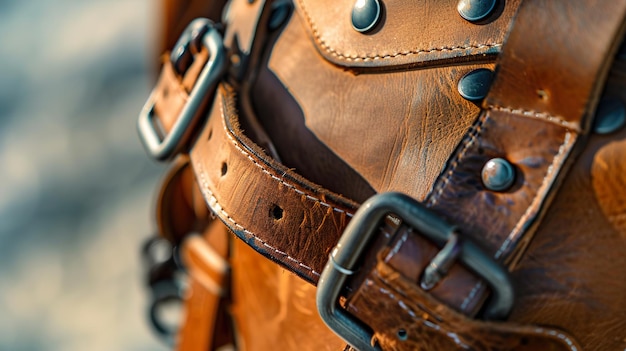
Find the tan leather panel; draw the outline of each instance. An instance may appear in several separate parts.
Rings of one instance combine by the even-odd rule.
[[[238,346],[240,350],[328,350],[337,351],[344,349],[345,343],[324,325],[317,312],[315,302],[315,287],[286,271],[253,250],[246,243],[235,239],[233,250],[233,303],[232,310],[239,334]]]
[[[368,34],[357,33],[352,27],[351,14],[355,0],[296,0],[299,11],[306,20],[309,35],[315,42],[318,51],[328,60],[336,64],[346,66],[375,67],[414,64],[422,64],[429,61],[455,58],[467,60],[468,56],[498,53],[505,37],[511,19],[515,14],[520,0],[499,1],[501,7],[494,11],[493,21],[485,24],[473,24],[463,19],[457,11],[458,0],[428,0],[416,1],[410,0],[380,1],[383,8],[381,22],[378,27]]]
[[[300,17],[294,15],[273,48],[269,66],[301,108],[307,126],[317,138],[361,175],[377,191],[401,191],[421,200],[426,196],[450,155],[479,113],[479,108],[461,97],[457,91],[458,80],[467,72],[480,67],[492,68],[492,64],[478,64],[432,68],[381,74],[356,74],[321,60],[311,42],[307,40],[303,22]],[[331,183],[336,175],[328,169],[325,182]],[[305,154],[301,156],[301,163],[308,162]],[[299,169],[298,163],[289,166]],[[279,116],[287,120],[292,116]]]
[[[571,336],[564,332],[556,329],[510,323],[473,320],[453,311],[403,277],[384,263],[380,262],[370,274],[351,303],[350,309],[360,319],[369,321],[370,325],[376,332],[374,338],[380,345],[383,350],[413,350],[450,351],[454,350],[509,351],[578,351],[582,349]]]

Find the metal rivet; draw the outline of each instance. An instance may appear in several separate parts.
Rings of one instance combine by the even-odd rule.
[[[474,22],[482,20],[489,16],[493,11],[496,5],[496,0],[460,0],[457,6],[458,13],[467,21]]]
[[[481,174],[483,183],[487,189],[494,191],[503,191],[509,188],[513,183],[515,179],[515,171],[512,165],[507,160],[500,158],[495,158],[488,161],[483,168]]]
[[[381,12],[381,8],[379,0],[357,0],[353,8],[351,17],[352,23],[353,28],[357,31],[362,33],[368,31],[374,27],[379,21]]]
[[[272,31],[277,29],[284,24],[290,13],[292,8],[291,2],[283,0],[284,1],[279,1],[272,3],[272,8],[268,24],[268,28]]]
[[[602,134],[609,134],[619,129],[625,125],[626,121],[626,107],[620,99],[614,98],[607,98],[600,101],[597,108],[594,120],[594,124],[593,128],[595,133]]]
[[[458,90],[461,96],[466,99],[472,101],[478,101],[485,98],[489,90],[493,77],[493,72],[488,69],[481,68],[470,72],[463,76],[459,81],[458,86]]]

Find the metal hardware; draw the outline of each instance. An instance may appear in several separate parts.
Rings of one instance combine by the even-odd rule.
[[[197,114],[204,101],[210,98],[211,92],[216,86],[225,68],[225,51],[223,47],[221,35],[209,19],[195,19],[187,28],[181,37],[171,58],[175,67],[184,68],[185,64],[185,52],[192,48],[196,39],[208,49],[210,57],[190,93],[187,101],[169,133],[162,138],[154,125],[154,111],[156,91],[152,92],[140,113],[138,123],[138,131],[141,139],[149,154],[157,160],[165,160],[174,156],[184,144],[192,131],[191,128],[198,118]]]
[[[415,235],[422,235],[439,246],[445,246],[457,229],[443,220],[420,203],[404,194],[391,192],[376,195],[366,201],[356,213],[344,232],[338,243],[331,252],[332,259],[326,265],[319,279],[316,298],[318,312],[328,327],[354,347],[360,350],[379,350],[378,346],[370,345],[373,333],[367,325],[350,314],[338,304],[338,299],[341,294],[348,276],[343,271],[350,272],[354,271],[369,242],[377,232],[381,220],[392,213],[414,229]],[[492,294],[486,306],[483,318],[489,319],[501,319],[507,316],[513,306],[513,289],[507,271],[468,239],[464,237],[460,242],[460,250],[457,259],[478,276],[483,278],[491,288]],[[335,267],[341,267],[341,271]]]
[[[169,345],[174,345],[175,338],[179,328],[178,326],[170,326],[162,320],[161,315],[159,312],[165,305],[175,303],[182,304],[184,289],[175,279],[161,281],[152,286],[153,297],[149,307],[148,312],[150,323],[154,331]]]
[[[508,161],[502,158],[493,158],[485,164],[481,172],[481,176],[484,186],[488,189],[494,191],[505,191],[513,185],[515,178],[515,169]]]
[[[270,31],[274,31],[283,25],[289,17],[293,7],[291,1],[285,0],[281,0],[272,3],[271,7],[271,11],[270,18],[268,22],[268,27]]]
[[[459,94],[464,98],[471,101],[479,101],[485,98],[489,90],[493,77],[493,73],[490,69],[480,68],[472,71],[466,74],[459,80],[458,89]]]
[[[351,20],[353,28],[357,31],[363,33],[368,31],[375,27],[379,21],[381,16],[381,8],[379,0],[357,0],[353,8],[351,16]]]
[[[497,1],[495,0],[460,0],[457,6],[457,10],[461,17],[468,21],[473,22],[481,21],[486,18],[492,13],[495,8]]]
[[[142,258],[146,279],[150,292],[151,301],[148,307],[148,317],[152,328],[161,339],[170,346],[174,345],[175,339],[177,332],[177,327],[168,325],[161,317],[162,315],[160,312],[166,305],[174,303],[182,303],[185,287],[182,281],[182,267],[176,262],[177,258],[178,250],[162,237],[155,236],[147,239],[142,248]]]
[[[420,282],[420,286],[427,291],[435,287],[438,282],[448,273],[448,271],[455,262],[461,251],[461,246],[458,234],[452,233],[448,241],[443,248],[431,261],[425,269]]]
[[[604,98],[599,102],[595,115],[593,128],[595,133],[600,134],[608,134],[616,131],[623,127],[626,123],[626,107],[620,99],[614,98]]]

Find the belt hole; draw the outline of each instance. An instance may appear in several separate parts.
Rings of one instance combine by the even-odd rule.
[[[221,168],[221,176],[225,176],[227,172],[227,167],[228,169],[226,162],[223,162]]]
[[[273,205],[270,211],[271,216],[276,220],[278,220],[282,219],[283,215],[283,209],[279,206],[277,205]]]
[[[212,136],[212,132],[213,132],[211,128],[208,133],[208,137],[207,140],[211,140]]]
[[[397,336],[399,340],[404,341],[406,341],[408,338],[408,332],[404,329],[399,329],[397,332]]]

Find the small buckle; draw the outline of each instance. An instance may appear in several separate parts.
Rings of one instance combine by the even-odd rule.
[[[456,240],[456,229],[417,201],[401,193],[389,192],[373,196],[362,205],[349,223],[335,248],[331,251],[330,258],[319,279],[316,298],[318,310],[326,325],[352,346],[360,350],[380,350],[379,345],[372,346],[371,342],[373,335],[371,329],[340,306],[338,300],[348,276],[354,273],[357,263],[371,239],[377,232],[380,223],[387,215],[394,214],[414,229],[414,233],[422,235],[441,247],[448,244],[445,256],[453,256],[478,276],[484,279],[490,286],[492,294],[483,313],[485,319],[503,319],[508,315],[513,305],[513,288],[506,270],[467,238]]]
[[[154,120],[155,91],[153,91],[139,114],[138,127],[139,135],[148,153],[157,160],[165,160],[174,156],[185,143],[191,132],[191,128],[196,120],[198,111],[210,93],[216,86],[225,68],[225,53],[220,33],[210,20],[203,18],[197,18],[184,31],[171,54],[172,64],[178,73],[185,69],[192,57],[189,52],[191,48],[197,49],[201,43],[209,50],[209,58],[190,93],[187,101],[179,115],[170,132],[162,138],[155,128]]]

